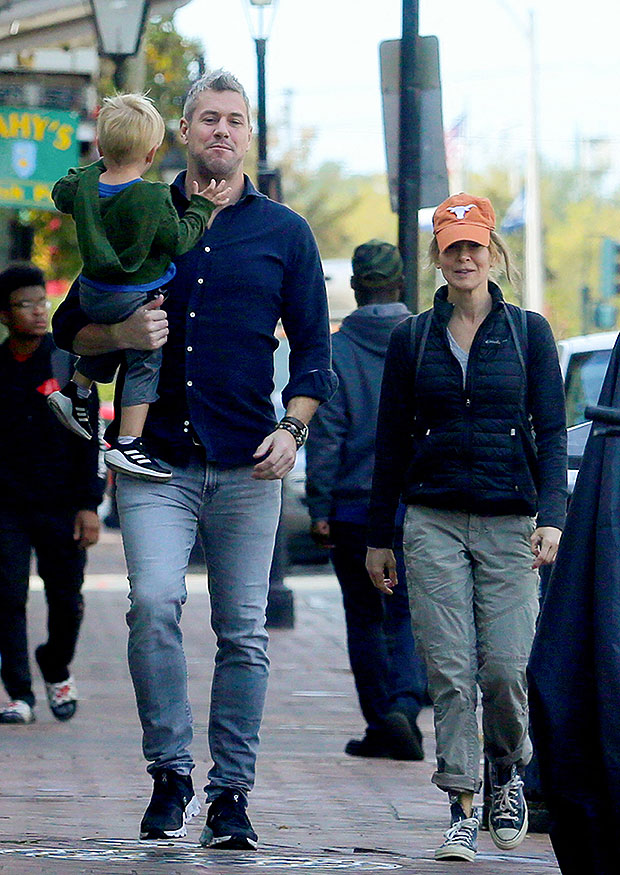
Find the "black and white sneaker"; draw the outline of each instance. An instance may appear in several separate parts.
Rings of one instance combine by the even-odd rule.
[[[92,439],[93,435],[91,427],[88,406],[88,399],[79,397],[77,393],[77,385],[71,381],[62,389],[51,393],[46,400],[57,418],[63,425],[74,433],[88,440]]]
[[[434,856],[435,860],[461,860],[473,862],[477,852],[477,839],[480,822],[477,809],[473,809],[471,817],[467,817],[456,797],[450,794],[451,808],[451,826],[444,834],[444,841],[435,851]]]
[[[200,804],[194,792],[191,776],[184,776],[172,770],[163,769],[155,772],[152,797],[140,824],[140,839],[162,839],[182,837],[187,834],[186,822],[200,812]]]
[[[170,479],[172,475],[171,471],[163,467],[154,457],[149,454],[140,438],[136,438],[131,443],[125,444],[114,442],[109,450],[104,453],[104,460],[107,467],[114,471],[145,480],[162,482]]]
[[[518,772],[515,764],[507,769],[499,769],[491,765],[492,797],[489,818],[489,830],[494,843],[497,847],[503,850],[509,850],[518,846],[526,836],[528,828],[528,811],[523,789],[523,781]]]
[[[206,823],[199,840],[201,846],[218,848],[239,850],[256,849],[258,844],[258,836],[254,831],[246,812],[247,802],[243,794],[238,790],[226,789],[211,804],[208,811]]]

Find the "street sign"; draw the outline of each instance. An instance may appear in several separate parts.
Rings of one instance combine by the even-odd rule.
[[[0,207],[8,206],[52,210],[53,206],[51,199],[51,190],[56,180],[79,163],[79,148],[77,133],[80,117],[78,113],[32,107],[0,106]]]
[[[420,95],[420,113],[421,187],[419,208],[436,206],[449,196],[448,176],[446,165],[442,115],[441,88],[439,69],[439,49],[437,37],[432,36],[417,37],[417,66],[414,84]],[[380,43],[381,86],[383,102],[384,130],[391,209],[398,213],[398,177],[399,155],[400,105],[400,40],[388,40]]]

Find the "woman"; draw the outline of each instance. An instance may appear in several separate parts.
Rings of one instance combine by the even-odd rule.
[[[432,310],[398,325],[391,337],[382,386],[370,520],[367,568],[376,588],[387,594],[397,582],[391,545],[393,516],[400,496],[408,506],[404,531],[405,558],[414,636],[426,663],[435,721],[437,768],[431,780],[450,795],[451,823],[435,859],[475,859],[479,816],[472,800],[481,787],[479,736],[476,714],[478,684],[482,690],[484,750],[490,764],[493,789],[489,826],[494,843],[503,850],[516,847],[527,833],[527,810],[519,772],[531,758],[525,673],[538,609],[538,567],[554,562],[564,521],[566,500],[566,440],[563,387],[552,331],[543,316],[505,304],[500,288],[489,279],[489,271],[503,262],[508,278],[511,269],[506,249],[494,230],[495,216],[490,201],[462,193],[449,198],[435,210],[430,256],[447,281],[436,293]]]

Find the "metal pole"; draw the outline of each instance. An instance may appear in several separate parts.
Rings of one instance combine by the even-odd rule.
[[[534,12],[530,11],[528,31],[529,65],[529,129],[528,166],[526,184],[525,275],[525,308],[542,313],[544,304],[544,271],[543,267],[540,180],[538,145],[537,92],[538,87],[534,19]]]
[[[416,56],[419,25],[419,0],[403,0],[402,13],[402,31],[400,65],[400,126],[399,149],[399,246],[404,264],[404,278],[403,301],[415,314],[418,310],[418,214],[420,199],[420,116],[419,97],[415,85]]]
[[[269,194],[269,190],[265,190],[264,179],[263,175],[268,168],[267,157],[267,133],[266,110],[266,87],[265,76],[266,38],[257,38],[255,40],[257,60],[258,94],[258,174],[259,188],[263,194]]]

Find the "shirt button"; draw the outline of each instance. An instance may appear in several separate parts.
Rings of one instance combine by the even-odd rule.
[[[207,245],[204,249],[205,252],[208,253],[211,251],[211,248],[208,246]]]
[[[187,348],[187,352],[191,352],[193,351],[193,347],[192,346],[188,346]]]
[[[183,429],[184,433],[188,433],[189,429],[186,427]]]
[[[198,284],[203,284],[204,281],[203,278],[198,278],[197,280]]]
[[[193,311],[189,313],[190,318],[194,318],[196,314]]]
[[[186,384],[189,388],[190,387],[193,385],[193,382],[190,380],[188,380]]]
[[[186,426],[189,426],[190,424],[190,422],[186,420],[183,424]]]

